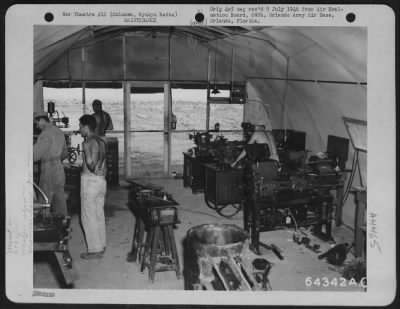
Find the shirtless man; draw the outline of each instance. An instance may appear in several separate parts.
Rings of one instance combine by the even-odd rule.
[[[80,133],[84,139],[83,146],[83,167],[81,177],[81,219],[87,245],[87,252],[81,254],[81,259],[89,259],[102,258],[106,245],[106,236],[104,210],[104,206],[106,191],[106,145],[104,140],[95,134],[96,120],[93,115],[83,115],[80,119]]]
[[[102,110],[102,102],[97,99],[92,102],[92,106],[94,113],[95,114],[91,114],[95,117],[96,122],[96,126],[95,133],[99,136],[105,136],[106,129],[107,130],[113,130],[113,125],[112,120],[109,114],[106,112]]]
[[[279,162],[279,159],[275,142],[274,138],[271,131],[267,131],[263,125],[255,125],[255,129],[253,133],[248,142],[248,144],[267,144],[269,148],[271,154],[270,155],[270,159],[275,160]],[[244,148],[237,158],[231,165],[231,167],[235,167],[236,165],[240,160],[246,156],[246,151]]]

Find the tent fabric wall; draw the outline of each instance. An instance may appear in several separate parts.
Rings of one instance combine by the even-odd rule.
[[[33,111],[34,113],[43,111],[43,82],[41,81],[37,81],[34,85],[33,92],[34,96],[33,103]]]
[[[243,121],[248,122],[259,125],[264,125],[266,130],[272,130],[272,126],[270,116],[268,112],[269,105],[262,101],[262,98],[256,89],[251,83],[247,83],[247,93],[248,97],[247,102],[244,107],[244,114]]]
[[[83,50],[80,48],[74,50],[74,53],[71,53],[69,63],[75,63],[74,70],[70,72],[72,76],[76,76],[83,80],[111,80],[111,81],[123,79],[123,54],[121,53],[122,47],[122,40],[120,36],[103,41],[97,42],[96,44],[87,46]],[[102,52],[98,53],[100,49]]]
[[[73,43],[87,35],[86,27],[78,26],[34,26],[34,58],[35,74],[40,75],[52,64],[65,54],[67,50]]]
[[[262,122],[269,128],[278,129],[287,128],[306,132],[306,147],[313,153],[326,150],[328,134],[349,138],[343,120],[343,116],[367,121],[367,29],[362,27],[156,27],[121,27],[93,26],[89,27],[59,26],[37,26],[35,30],[35,80],[100,81],[111,81],[170,80],[174,82],[196,81],[201,82],[229,82],[232,78],[236,81],[247,81],[249,98],[249,104],[245,106],[244,121]],[[365,186],[367,177],[366,155],[362,154],[360,158],[361,175]],[[354,151],[350,145],[348,165],[350,167]],[[352,204],[350,197],[347,203]]]
[[[209,55],[208,48],[201,44],[190,36],[185,39],[185,38],[174,36],[171,39],[171,79],[178,81],[206,81],[208,77],[208,59]]]
[[[124,52],[121,47],[118,52],[122,55],[125,52],[126,64],[126,79],[131,80],[169,80],[169,62],[168,58],[169,54],[168,37],[162,37],[157,38],[147,37],[125,36],[126,48]]]
[[[367,36],[366,28],[344,27],[276,27],[272,28],[266,28],[262,32],[267,39],[273,42],[279,49],[283,50],[290,60],[290,66],[293,62],[293,67],[289,66],[289,77],[319,80],[348,81],[353,82],[366,82]]]
[[[171,35],[171,48],[174,52],[175,60],[180,56],[183,62],[197,58],[201,59],[202,67],[207,67],[208,61],[204,54],[195,54],[196,49],[202,50],[206,49],[217,53],[217,80],[230,80],[232,53],[232,47],[235,47],[235,69],[246,77],[253,76],[281,78],[291,78],[355,82],[366,82],[366,48],[367,38],[366,29],[351,27],[324,28],[296,27],[267,27],[260,30],[255,30],[221,39],[215,38],[208,42],[197,40],[192,36],[182,37],[182,33]],[[117,65],[123,65],[120,61],[123,53],[120,34],[114,37],[96,38],[88,42],[88,36],[92,33],[90,27],[85,28],[68,26],[55,28],[42,26],[35,28],[35,74],[42,74],[60,57],[68,57],[67,49],[84,47],[94,51],[88,53],[85,61],[97,63],[101,60],[107,61],[100,64],[110,70]],[[168,51],[168,38],[164,36],[156,37],[144,37],[126,36],[126,54],[128,62],[152,60],[148,52],[153,53],[158,50],[163,53],[152,54],[159,60],[164,59]],[[108,59],[103,54],[119,58],[107,64]],[[213,64],[211,68],[211,78],[215,74]],[[76,65],[75,61],[70,61],[70,65]],[[73,80],[82,76],[73,76]]]

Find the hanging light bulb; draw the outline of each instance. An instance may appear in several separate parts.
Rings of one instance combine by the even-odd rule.
[[[214,84],[214,87],[212,91],[212,94],[219,94],[220,92],[217,88],[216,84]]]
[[[212,91],[212,94],[219,94],[220,92],[217,88],[216,82],[217,68],[217,51],[218,47],[217,42],[216,40],[216,46],[215,55],[214,59],[215,57],[214,66],[214,87]]]

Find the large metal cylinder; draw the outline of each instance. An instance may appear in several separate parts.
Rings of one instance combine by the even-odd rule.
[[[222,257],[231,257],[240,256],[247,253],[249,249],[249,235],[245,230],[235,225],[223,224],[205,224],[191,228],[187,233],[185,248],[185,265],[184,269],[185,285],[185,289],[195,289],[203,281],[211,281],[213,277],[213,265],[219,262]]]
[[[55,103],[53,102],[48,102],[47,107],[47,111],[51,116],[55,111]]]
[[[192,242],[198,257],[216,257],[239,254],[242,252],[248,238],[248,233],[241,228],[235,225],[221,224],[222,225],[208,224],[193,227],[187,232],[187,236]]]

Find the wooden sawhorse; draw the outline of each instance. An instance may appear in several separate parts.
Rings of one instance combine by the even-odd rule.
[[[137,215],[136,220],[131,251],[128,255],[128,261],[133,262],[137,262],[142,273],[146,267],[149,269],[149,280],[154,283],[155,272],[168,271],[172,270],[176,272],[177,278],[180,279],[181,275],[176,245],[173,228],[174,224],[179,223],[177,216],[177,208],[169,206],[164,206],[160,207],[153,207],[149,213],[152,218],[147,218]]]

